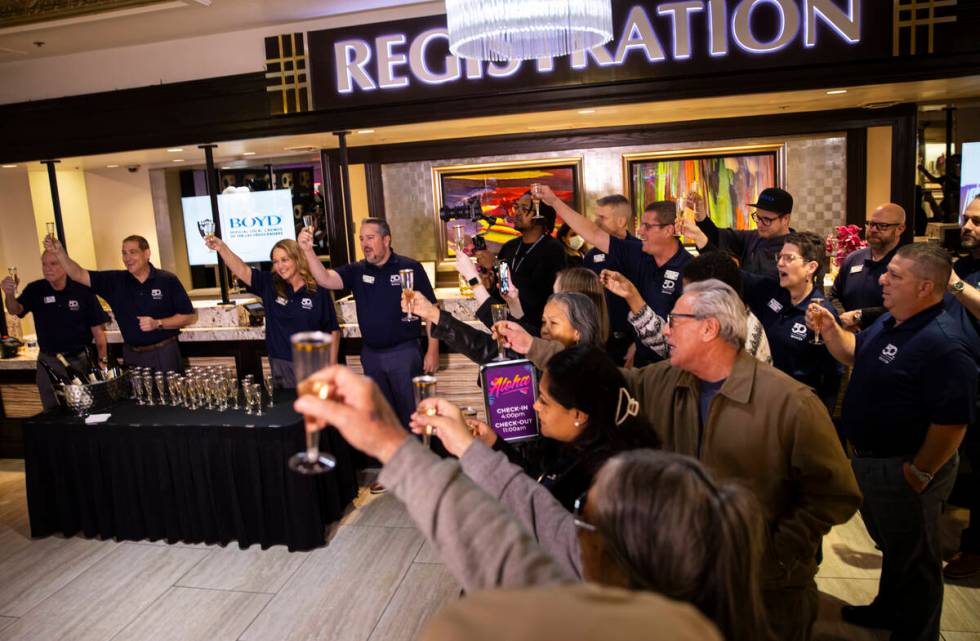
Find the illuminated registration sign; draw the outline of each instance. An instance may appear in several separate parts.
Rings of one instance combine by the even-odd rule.
[[[847,61],[867,38],[862,29],[869,19],[863,12],[869,5],[868,0],[693,0],[662,2],[614,2],[614,40],[608,44],[562,58],[496,63],[460,59],[448,53],[448,39],[444,15],[308,33],[315,109],[329,109],[345,104],[359,104],[422,97],[443,97],[517,89],[539,89],[543,86],[607,82],[746,70],[746,65],[764,67]],[[887,50],[887,38],[873,38],[876,52]]]

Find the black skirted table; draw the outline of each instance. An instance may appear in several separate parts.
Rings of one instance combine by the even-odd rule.
[[[82,419],[59,415],[41,414],[24,425],[26,488],[32,537],[42,537],[57,533],[124,540],[164,540],[171,542],[226,544],[235,540],[243,548],[257,543],[264,547],[282,544],[292,551],[313,549],[324,544],[326,524],[339,519],[358,491],[350,447],[334,429],[322,431],[321,446],[338,458],[336,469],[326,474],[305,477],[287,469],[287,458],[305,448],[302,418],[291,410],[292,398],[284,398],[273,408],[263,408],[263,416],[246,415],[243,410],[219,412],[163,406],[141,406],[128,400],[103,411],[112,415],[108,422],[87,426]]]

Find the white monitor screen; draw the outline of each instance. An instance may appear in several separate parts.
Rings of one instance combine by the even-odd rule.
[[[222,194],[218,196],[218,206],[221,222],[221,236],[230,249],[247,263],[270,261],[270,252],[274,244],[284,238],[295,239],[291,189]],[[198,222],[211,219],[210,196],[182,197],[184,227],[189,263],[193,265],[216,265],[218,254],[207,249]]]
[[[961,218],[966,208],[980,193],[980,142],[973,142],[962,145],[962,156],[960,190],[960,214]]]

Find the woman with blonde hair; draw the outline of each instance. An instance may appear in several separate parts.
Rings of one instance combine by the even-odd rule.
[[[318,287],[310,271],[306,258],[295,240],[283,239],[275,244],[270,253],[272,268],[271,273],[250,267],[219,238],[210,235],[205,241],[210,249],[217,251],[233,274],[245,285],[248,291],[260,297],[265,310],[266,325],[265,332],[270,365],[275,386],[282,388],[296,387],[296,380],[292,365],[290,338],[294,333],[319,330],[333,334],[334,340],[331,349],[331,362],[336,364],[339,345],[339,327],[332,298],[328,290]]]

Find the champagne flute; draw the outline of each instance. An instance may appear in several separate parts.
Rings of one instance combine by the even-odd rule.
[[[160,405],[165,405],[167,404],[165,392],[166,390],[164,374],[161,372],[157,372],[154,376],[154,381],[157,391],[160,398]]]
[[[423,375],[412,378],[415,399],[417,406],[423,400],[434,396],[436,391],[437,377],[430,375]],[[422,437],[423,446],[430,447],[431,434],[433,433],[433,426],[426,424]],[[435,408],[429,408],[426,413],[429,417],[436,414]]]
[[[294,373],[298,381],[297,392],[301,395],[310,394],[325,400],[330,397],[331,392],[330,385],[322,381],[308,381],[309,377],[330,363],[330,353],[333,338],[328,332],[299,332],[291,337]],[[336,458],[328,453],[321,453],[319,449],[320,432],[306,430],[306,451],[296,453],[289,460],[288,465],[292,470],[302,474],[319,474],[332,470],[336,465]]]
[[[813,337],[808,342],[813,345],[823,345],[824,343],[820,333],[819,329],[813,329]],[[820,305],[822,308],[824,304],[824,297],[820,294],[816,293],[811,296],[810,303]]]
[[[207,240],[213,237],[215,228],[214,221],[209,218],[199,221],[198,226],[203,238]],[[216,251],[208,247],[209,251]]]
[[[268,397],[268,407],[270,408],[274,407],[274,380],[271,372],[266,372],[268,373],[264,373],[263,379],[263,383]]]
[[[457,253],[463,253],[465,242],[465,225],[461,223],[453,224],[453,231],[455,248]]]
[[[152,375],[144,371],[142,377],[142,381],[145,393],[146,406],[154,406],[153,394],[154,380]]]
[[[263,416],[262,407],[262,385],[258,383],[250,385],[250,390],[256,412],[256,416]]]
[[[530,189],[532,202],[535,212],[535,218],[541,218],[540,209],[540,204],[541,200],[540,195],[540,183],[532,183]]]
[[[55,237],[56,230],[56,226],[54,222],[46,222],[46,235],[53,238]]]
[[[303,220],[304,228],[313,236],[315,229],[315,219],[314,215],[310,214],[303,214]]]
[[[20,284],[19,283],[18,271],[16,266],[8,266],[7,270],[9,276],[15,281],[15,286]]]
[[[492,321],[494,326],[499,322],[507,320],[508,312],[507,304],[491,304],[491,311]],[[501,361],[508,360],[504,353],[504,338],[498,335],[497,339],[498,347],[498,355],[492,360],[497,361]]]
[[[399,273],[402,291],[402,297],[408,301],[409,305],[409,309],[406,316],[402,318],[402,321],[411,322],[418,319],[412,313],[411,303],[414,296],[414,271],[411,269],[401,269]]]

